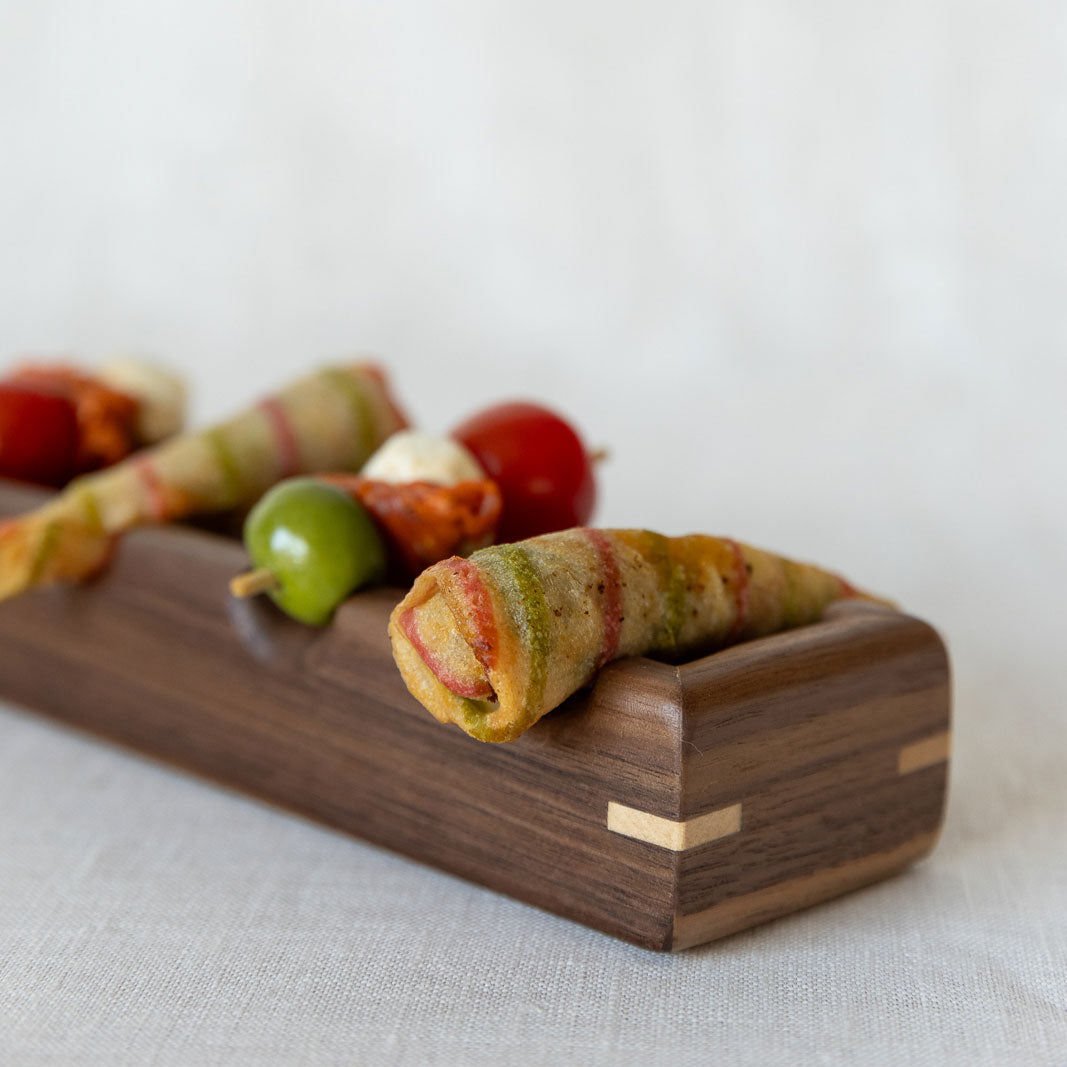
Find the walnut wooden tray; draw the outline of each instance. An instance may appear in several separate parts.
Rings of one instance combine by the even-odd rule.
[[[949,671],[945,648],[934,630],[916,619],[873,606],[838,604],[822,623],[732,648],[676,668],[641,658],[608,665],[593,686],[507,745],[485,745],[435,721],[409,696],[392,661],[385,622],[399,592],[383,590],[353,596],[326,630],[313,630],[288,621],[267,602],[234,602],[226,582],[247,564],[242,547],[232,539],[188,527],[138,530],[125,538],[107,575],[84,588],[44,590],[0,605],[0,695],[504,893],[650,949],[691,947],[844,893],[901,870],[932,849],[943,817],[949,745]],[[43,499],[43,493],[0,484],[0,514],[16,513]]]

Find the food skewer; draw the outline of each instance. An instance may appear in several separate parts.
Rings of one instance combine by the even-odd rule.
[[[499,490],[490,479],[466,480],[443,486],[426,482],[392,483],[355,474],[338,472],[283,481],[272,488],[248,515],[243,536],[254,568],[231,579],[230,592],[241,599],[266,593],[293,618],[313,624],[325,624],[342,601],[358,588],[389,573],[404,583],[428,566],[454,554],[463,555],[492,543],[501,509]]]
[[[279,589],[281,582],[277,574],[271,567],[262,566],[253,570],[236,575],[230,580],[229,587],[231,593],[235,598],[246,599]]]
[[[502,508],[501,492],[467,448],[453,439],[408,429],[393,434],[373,455],[358,474],[339,471],[280,481],[258,502],[245,520],[244,539],[254,569],[230,580],[230,593],[241,599],[266,593],[283,611],[302,622],[320,626],[328,622],[337,606],[361,586],[389,575],[406,583],[427,567],[454,554],[463,555],[492,543]]]
[[[574,428],[553,411],[538,404],[508,402],[475,414],[446,437],[408,429],[392,435],[357,474],[338,472],[276,484],[249,516],[243,533],[254,570],[234,578],[229,585],[234,597],[244,598],[265,593],[294,618],[314,624],[324,624],[343,600],[378,572],[377,558],[384,549],[391,578],[407,583],[427,567],[453,555],[463,556],[491,544],[506,524],[509,540],[583,524],[589,520],[595,498],[594,464],[603,456],[588,453]],[[341,491],[350,501],[345,507],[315,480]],[[362,511],[380,535],[378,539],[354,511]],[[333,574],[332,582],[322,580],[328,570]]]
[[[831,572],[780,557],[732,540],[699,535],[672,538],[648,531],[577,528],[480,550],[469,557],[448,559],[424,571],[390,617],[389,631],[395,659],[409,691],[440,721],[455,723],[479,741],[511,741],[588,682],[605,663],[624,656],[645,655],[676,661],[747,639],[817,621],[830,603],[848,596],[877,601]]]
[[[252,505],[273,483],[291,475],[312,471],[357,470],[383,441],[407,422],[391,399],[382,372],[370,364],[327,368],[294,384],[235,417],[202,432],[174,437],[103,471],[74,480],[67,489],[41,508],[0,524],[0,600],[39,585],[87,579],[107,564],[116,536],[130,527]]]

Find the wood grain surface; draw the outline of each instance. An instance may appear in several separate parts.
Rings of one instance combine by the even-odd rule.
[[[238,542],[191,528],[140,529],[124,538],[108,573],[86,587],[43,590],[0,605],[0,695],[398,852],[650,949],[682,949],[829,898],[899,870],[932,848],[942,816],[946,788],[949,690],[947,657],[937,634],[918,620],[874,606],[840,605],[821,623],[726,650],[678,668],[639,658],[610,664],[595,683],[510,745],[485,745],[433,720],[408,694],[391,658],[385,623],[399,590],[362,592],[341,607],[332,625],[318,631],[290,622],[265,601],[234,601],[226,584],[247,562]],[[0,485],[0,514],[14,514],[41,499],[41,493]]]

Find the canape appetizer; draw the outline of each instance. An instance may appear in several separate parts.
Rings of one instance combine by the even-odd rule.
[[[254,570],[233,578],[230,589],[237,598],[267,593],[283,611],[302,622],[318,625],[326,624],[339,604],[359,588],[388,576],[405,584],[426,567],[454,554],[463,555],[493,543],[501,508],[500,492],[465,448],[454,441],[414,431],[401,431],[391,437],[370,459],[360,474],[333,473],[287,480],[273,487],[248,515],[243,536]]]
[[[406,422],[388,392],[383,374],[375,366],[360,364],[327,369],[300,381],[232,419],[200,433],[177,436],[105,470],[75,480],[61,494],[34,512],[0,523],[0,600],[53,581],[80,581],[98,572],[109,559],[116,535],[138,524],[166,522],[194,515],[250,506],[274,483],[290,475],[315,471],[358,470],[379,445]]]
[[[409,429],[396,433],[377,450],[358,475],[335,473],[317,477],[350,498],[347,504],[306,479],[276,486],[248,518],[244,538],[254,570],[234,577],[230,589],[237,598],[265,593],[299,622],[326,624],[339,604],[359,588],[383,576],[406,583],[425,568],[452,555],[464,556],[499,539],[523,537],[588,521],[595,501],[594,461],[574,429],[555,412],[534,403],[507,403],[487,409],[469,418],[447,438]],[[357,519],[353,509],[361,506],[367,515]],[[380,562],[383,550],[387,561],[384,573]]]
[[[623,656],[647,655],[678,661],[739,641],[816,621],[831,602],[846,597],[867,597],[835,574],[771,554],[733,540],[699,535],[670,538],[650,531],[577,528],[476,551],[469,559],[451,558],[426,569],[391,615],[389,629],[395,660],[409,690],[439,721],[455,723],[479,741],[512,741],[590,680],[607,662]]]

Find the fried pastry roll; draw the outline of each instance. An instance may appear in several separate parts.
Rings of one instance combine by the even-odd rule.
[[[383,373],[371,364],[356,364],[326,369],[295,383],[233,418],[204,431],[176,436],[102,471],[74,480],[64,491],[36,511],[0,523],[0,600],[38,585],[87,579],[107,564],[116,536],[130,527],[250,506],[276,481],[295,474],[358,469],[385,440],[407,423],[390,397]]]
[[[619,657],[645,655],[679,662],[732,643],[816,621],[831,602],[846,597],[866,597],[841,578],[815,566],[794,562],[733,540],[700,535],[670,538],[650,531],[577,528],[476,551],[469,559],[451,558],[426,569],[391,615],[389,627],[394,657],[409,690],[440,722],[452,722],[480,741],[509,742],[591,680],[603,665]]]

